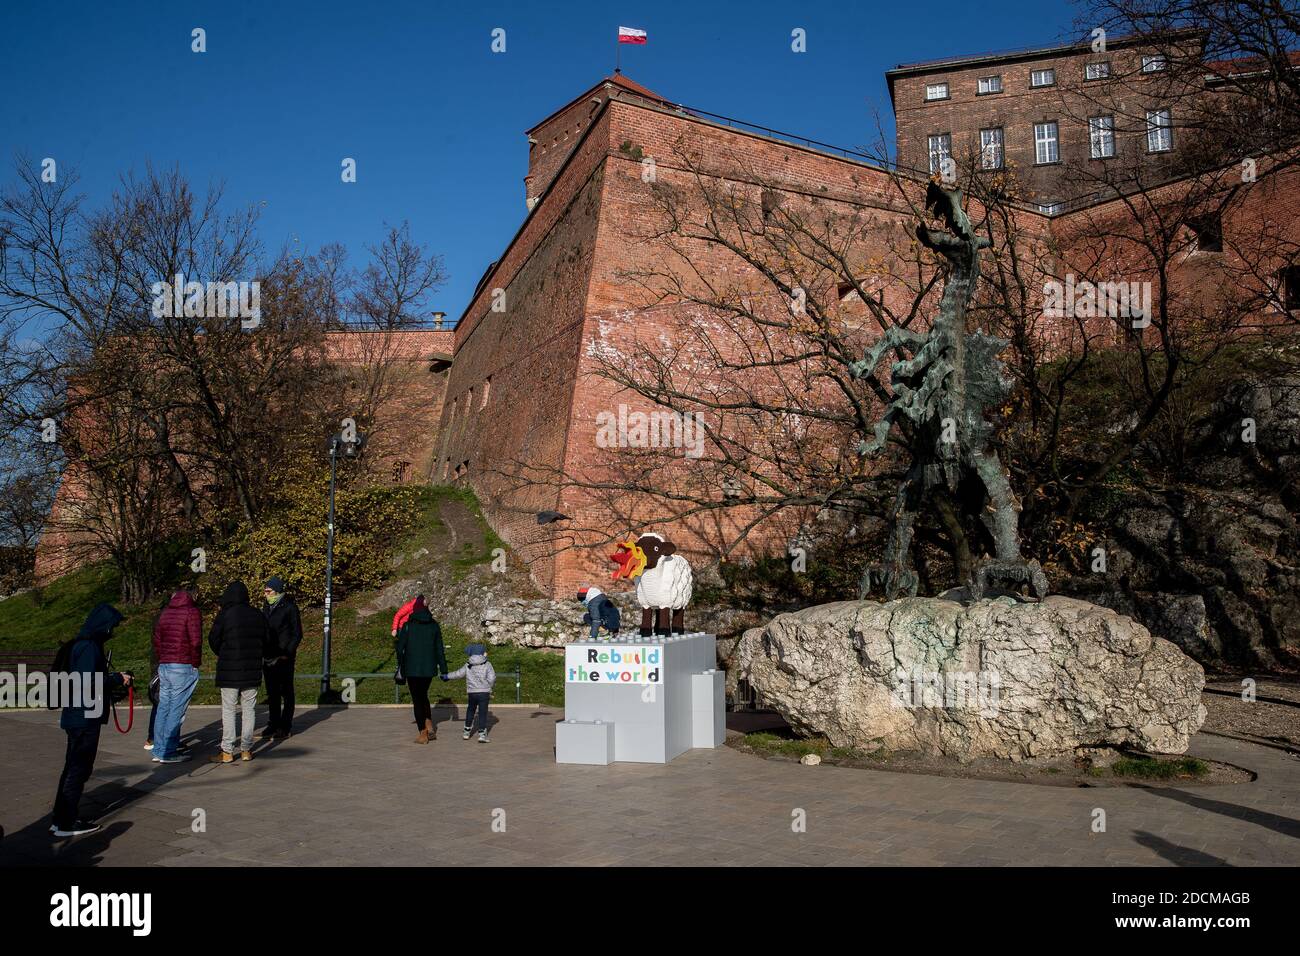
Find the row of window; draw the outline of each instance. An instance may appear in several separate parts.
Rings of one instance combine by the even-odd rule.
[[[1053,67],[1030,71],[1030,88],[1050,87],[1056,85],[1056,71]],[[1003,77],[999,74],[977,78],[977,95],[985,95],[1003,92]],[[1111,74],[1111,66],[1109,60],[1085,64],[1084,79],[1090,81],[1108,78]],[[1142,73],[1160,72],[1167,68],[1167,60],[1162,54],[1142,56]],[[949,83],[945,81],[926,85],[925,97],[926,101],[947,99],[950,95]]]
[[[1097,116],[1089,119],[1090,157],[1098,160],[1115,156],[1115,122],[1113,116]],[[1058,124],[1055,120],[1034,125],[1035,165],[1055,164],[1060,161]],[[1149,152],[1165,152],[1172,149],[1171,115],[1169,109],[1159,109],[1146,112],[1147,130],[1147,147]],[[1004,167],[1004,131],[1002,127],[980,129],[980,164],[983,169],[996,170]],[[931,174],[939,172],[945,159],[952,156],[950,133],[941,133],[928,136],[929,168]]]

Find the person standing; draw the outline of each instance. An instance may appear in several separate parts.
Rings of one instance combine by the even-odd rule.
[[[417,596],[401,606],[394,615],[391,634],[395,640],[398,636],[402,626],[414,611],[417,605],[425,605],[424,594],[417,594]]]
[[[264,611],[269,629],[271,649],[268,653],[265,669],[269,711],[269,721],[261,736],[264,740],[273,737],[280,739],[290,737],[295,706],[294,672],[296,663],[296,652],[303,636],[299,609],[291,596],[287,595],[285,582],[276,575],[266,581],[264,589],[266,604]]]
[[[152,646],[158,662],[159,698],[151,737],[154,741],[153,762],[175,762],[170,759],[178,754],[182,724],[198,681],[202,642],[202,619],[192,591],[187,587],[176,591],[156,622],[153,632]]]
[[[237,705],[242,719],[239,729],[242,760],[251,761],[257,691],[262,679],[263,661],[272,651],[266,617],[250,605],[248,590],[241,582],[236,581],[227,586],[220,599],[221,609],[214,620],[207,642],[217,658],[215,683],[220,690],[222,702],[222,753],[211,758],[213,762],[233,763],[236,734]]]
[[[144,749],[152,752],[154,745],[154,737],[160,699],[160,679],[158,673],[158,664],[156,651],[151,641],[150,660],[150,671],[151,677],[148,684],[147,693],[150,704],[150,715]]]
[[[434,677],[448,674],[446,656],[440,627],[425,604],[421,595],[400,629],[397,644],[397,657],[412,697],[416,724],[420,731],[415,743],[426,744],[437,737],[429,700],[429,688]]]
[[[466,646],[467,663],[457,671],[440,676],[443,681],[466,678],[467,702],[463,739],[469,739],[472,729],[477,729],[479,743],[488,743],[488,717],[489,703],[496,676],[493,666],[487,659],[487,649],[484,644],[472,643]]]
[[[78,817],[79,804],[96,759],[101,730],[107,721],[110,707],[109,688],[131,685],[131,675],[122,673],[109,673],[104,643],[112,637],[112,630],[125,618],[117,609],[106,603],[100,603],[90,611],[76,638],[59,650],[53,671],[77,675],[78,694],[61,709],[60,724],[67,737],[64,765],[57,786],[50,833],[56,837],[65,838],[99,831],[100,825],[83,821]]]

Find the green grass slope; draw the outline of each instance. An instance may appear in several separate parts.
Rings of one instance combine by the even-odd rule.
[[[0,601],[0,653],[52,654],[59,644],[75,635],[90,608],[102,600],[112,603],[127,616],[107,646],[113,653],[113,665],[142,677],[149,673],[152,624],[164,598],[147,607],[120,604],[118,578],[112,566],[106,563],[80,569],[37,589]],[[492,561],[492,550],[503,545],[483,520],[473,495],[462,489],[439,487],[422,490],[422,512],[413,532],[393,551],[401,555],[428,548],[429,554],[401,562],[394,577],[410,577],[439,561],[448,562],[458,577],[471,572],[474,566]],[[394,703],[395,653],[390,633],[392,613],[382,611],[363,619],[356,613],[376,592],[354,594],[336,605],[331,644],[333,674],[356,674],[356,703]],[[506,704],[516,701],[515,670],[519,672],[519,699],[526,703],[563,705],[563,657],[522,647],[490,647],[489,657],[499,675],[493,701]],[[321,608],[303,608],[304,639],[297,658],[299,673],[321,672],[323,615]],[[443,630],[450,668],[455,669],[465,662],[464,645],[482,639],[445,624]],[[465,701],[465,682],[436,682],[432,692],[445,700]],[[301,678],[296,682],[299,701],[315,702],[320,679]],[[210,679],[200,681],[194,703],[219,703],[219,694]],[[201,673],[211,676],[215,659],[205,645]],[[216,609],[204,607],[205,633]],[[398,701],[407,702],[410,694],[400,687]]]

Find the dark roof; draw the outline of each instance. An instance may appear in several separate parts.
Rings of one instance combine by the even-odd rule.
[[[671,107],[676,105],[644,86],[628,78],[619,72],[604,78],[580,95],[575,97],[531,127],[525,132],[530,134],[579,101],[589,98],[608,85],[662,105]]]

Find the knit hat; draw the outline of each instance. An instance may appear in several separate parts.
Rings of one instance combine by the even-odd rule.
[[[466,644],[465,652],[468,657],[479,655],[486,655],[487,650],[485,645],[478,643]]]
[[[577,600],[585,604],[587,604],[603,593],[598,587],[581,587],[577,593]]]
[[[286,587],[285,583],[279,576],[273,576],[265,582],[265,587],[278,594],[286,592]]]

